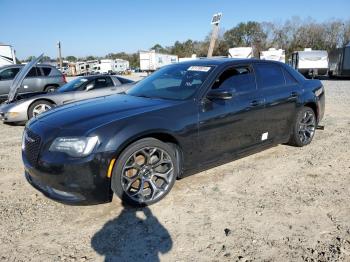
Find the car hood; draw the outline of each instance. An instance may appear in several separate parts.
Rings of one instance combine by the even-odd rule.
[[[116,95],[108,96],[86,100],[58,107],[54,109],[44,113],[29,123],[29,126],[37,121],[55,128],[68,129],[80,129],[88,130],[93,129],[105,124],[140,114],[151,111],[171,106],[181,102],[168,100],[145,98],[121,94]]]
[[[40,56],[28,63],[23,67],[15,77],[11,84],[10,89],[8,96],[8,103],[10,103],[14,101],[16,97],[18,92],[17,92],[20,87],[22,84],[24,79],[30,70],[42,59],[44,54],[41,54]]]

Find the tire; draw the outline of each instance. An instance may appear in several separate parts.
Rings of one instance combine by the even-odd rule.
[[[54,104],[49,102],[50,101],[43,100],[39,100],[30,105],[30,106],[28,110],[28,119],[30,119],[33,117],[35,117],[40,114],[53,108],[54,106]]]
[[[46,91],[47,93],[56,91],[58,87],[56,86],[51,85],[44,88],[45,93]]]
[[[293,146],[302,147],[307,145],[310,144],[314,136],[317,124],[315,113],[310,107],[302,107],[297,113],[292,128],[291,136],[289,141],[288,144]]]
[[[126,148],[121,154],[117,160],[112,174],[111,185],[112,191],[125,203],[134,206],[147,206],[155,203],[161,200],[169,193],[173,186],[177,177],[179,170],[175,151],[172,146],[153,138],[145,138],[135,142]]]

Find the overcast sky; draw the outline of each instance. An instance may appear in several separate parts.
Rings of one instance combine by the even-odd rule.
[[[223,13],[221,28],[228,29],[240,22],[245,22],[250,20],[282,22],[293,16],[298,16],[302,18],[311,17],[318,21],[324,21],[337,18],[350,19],[350,0],[342,0],[323,1],[319,0],[291,0],[287,1],[269,0],[260,1],[256,0],[176,0],[172,1],[160,0],[136,0],[124,1],[102,0],[96,1],[86,0],[0,0],[0,42],[13,45],[19,58],[23,59],[31,55],[37,55],[42,52],[51,57],[57,57],[56,43],[59,39],[62,43],[62,50],[63,56],[73,55],[78,56],[96,55],[100,56],[112,52],[134,52],[138,50],[147,49],[158,43],[165,46],[171,45],[177,40],[183,41],[188,39],[201,40],[207,35],[211,28],[210,21],[212,14],[219,11]]]

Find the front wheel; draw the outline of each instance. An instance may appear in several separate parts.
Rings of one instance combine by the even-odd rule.
[[[298,112],[294,121],[292,129],[292,133],[289,141],[288,144],[299,147],[302,147],[311,143],[312,140],[314,135],[317,123],[315,114],[313,110],[311,108],[307,107],[302,107]]]
[[[113,172],[111,184],[112,189],[116,195],[124,201],[134,206],[145,206],[150,205],[159,201],[169,193],[175,182],[178,172],[179,173],[175,151],[172,146],[153,138],[146,138],[135,142],[126,148],[122,153],[116,162]]]
[[[51,103],[45,100],[40,100],[35,102],[29,107],[28,112],[28,119],[30,119],[33,117],[35,117],[42,113],[47,111],[53,108],[54,105]]]

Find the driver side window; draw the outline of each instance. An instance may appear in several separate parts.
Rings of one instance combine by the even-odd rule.
[[[230,91],[234,93],[246,93],[251,91],[256,90],[255,76],[250,66],[240,66],[238,67],[231,67],[226,70],[218,77],[213,86],[212,89],[221,89]]]

